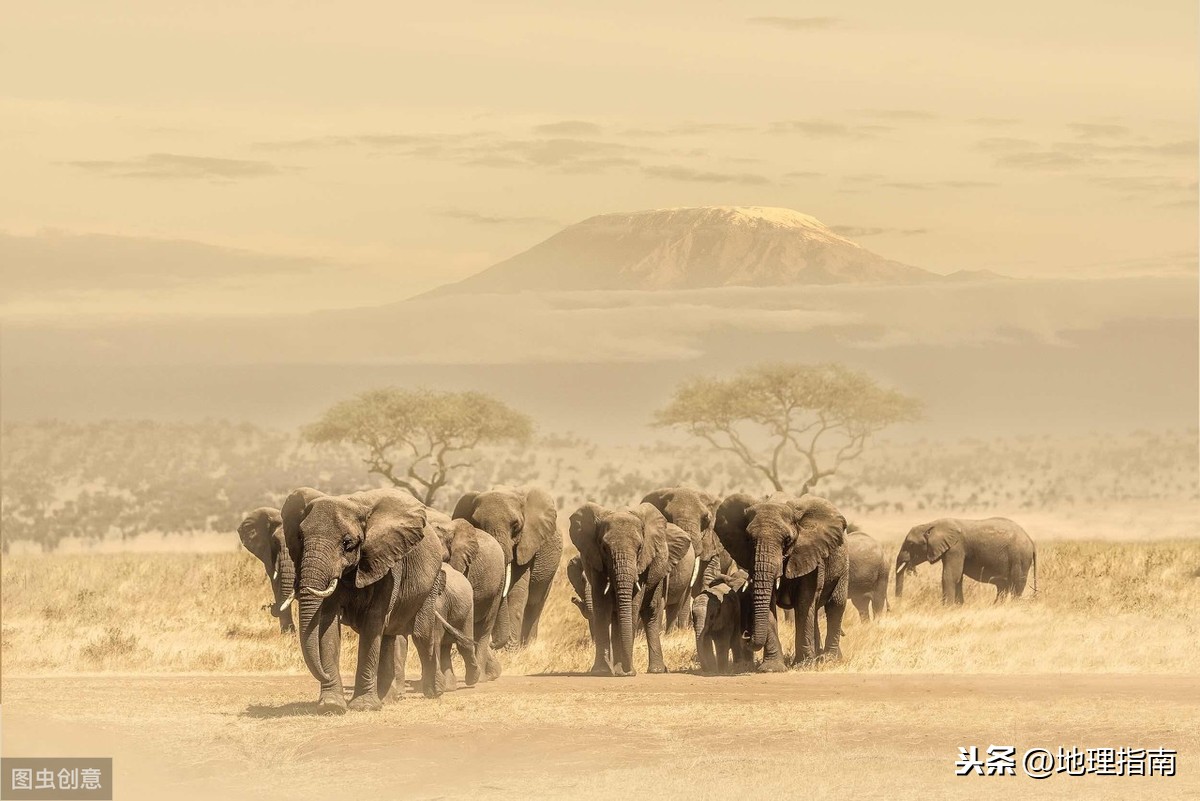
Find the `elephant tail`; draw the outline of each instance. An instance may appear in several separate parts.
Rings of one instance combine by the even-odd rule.
[[[435,610],[434,615],[444,628],[454,639],[459,649],[463,651],[469,651],[473,653],[474,649],[474,643],[469,636],[455,627],[446,620],[441,613]]]
[[[1037,548],[1035,543],[1034,547],[1032,564],[1033,576],[1033,596],[1036,597],[1038,593],[1037,570]]]

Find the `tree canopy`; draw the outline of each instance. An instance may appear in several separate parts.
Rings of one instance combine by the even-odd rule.
[[[368,391],[333,406],[317,421],[303,429],[304,438],[313,443],[347,442],[365,450],[368,472],[377,474],[430,505],[453,471],[473,465],[472,451],[480,445],[528,441],[533,431],[531,420],[495,398],[476,392],[453,392],[387,388]]]
[[[702,377],[686,382],[677,389],[671,402],[655,414],[654,425],[676,427],[704,440],[719,450],[731,452],[766,478],[777,491],[784,489],[783,483],[791,466],[798,461],[806,476],[799,492],[807,492],[822,479],[835,474],[844,463],[860,456],[868,437],[892,424],[918,419],[921,408],[919,401],[876,383],[870,376],[836,364],[768,364],[745,369],[729,379]]]

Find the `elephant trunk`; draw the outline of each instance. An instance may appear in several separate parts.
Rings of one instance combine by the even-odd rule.
[[[324,670],[320,650],[320,608],[325,599],[307,594],[302,594],[299,600],[300,610],[300,636],[302,655],[311,675],[323,684],[329,681],[329,677]]]
[[[284,546],[277,555],[275,569],[277,578],[275,582],[276,596],[276,615],[280,617],[286,615],[290,616],[290,605],[295,595],[295,566],[290,554]]]
[[[902,553],[897,557],[896,564],[895,587],[895,597],[898,599],[902,597],[904,584],[905,576],[909,569],[909,564],[906,555]]]
[[[298,586],[300,610],[299,620],[301,649],[305,663],[311,673],[318,681],[325,683],[329,681],[329,676],[324,670],[320,648],[321,607],[328,595],[327,588],[336,582],[336,578],[331,579],[329,575],[330,571],[323,566],[332,560],[324,558],[311,547],[307,547],[301,562],[300,580]]]
[[[615,565],[615,579],[614,586],[617,602],[619,635],[621,650],[618,660],[622,671],[628,674],[633,672],[633,602],[635,578],[635,572],[628,559],[620,558]]]
[[[756,549],[753,576],[753,592],[754,614],[752,644],[753,650],[759,650],[765,647],[769,624],[770,606],[781,564],[781,555],[778,546],[761,544]]]

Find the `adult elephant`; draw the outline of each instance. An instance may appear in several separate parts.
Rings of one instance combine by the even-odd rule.
[[[261,562],[272,587],[273,601],[266,607],[272,615],[278,618],[281,634],[295,633],[291,606],[294,596],[295,573],[293,560],[285,541],[280,510],[270,507],[260,507],[248,514],[237,528],[242,545]]]
[[[339,667],[341,623],[346,623],[359,633],[359,651],[351,709],[377,709],[395,678],[397,637],[411,636],[421,657],[423,686],[427,695],[439,694],[441,630],[448,625],[435,600],[445,585],[439,581],[445,550],[439,535],[427,525],[427,508],[403,491],[385,489],[340,496],[318,495],[304,504],[298,521],[297,544],[299,622],[301,649],[306,666],[320,683],[319,710],[340,711],[347,709]]]
[[[778,640],[776,607],[795,609],[796,646],[795,663],[812,661],[822,649],[817,630],[817,611],[825,608],[828,632],[823,652],[834,657],[840,656],[841,623],[847,597],[849,568],[845,542],[845,519],[831,502],[809,494],[798,499],[780,492],[761,500],[739,492],[723,500],[716,513],[715,531],[724,547],[738,564],[747,567],[751,575],[752,649],[765,651],[759,671],[776,672],[787,670]]]
[[[465,576],[472,588],[474,616],[472,636],[475,644],[475,656],[481,670],[480,681],[492,681],[502,674],[501,666],[491,647],[494,627],[499,611],[506,574],[503,550],[491,536],[462,519],[454,520],[434,510],[427,510],[432,526],[438,533],[446,552],[445,560],[448,565]]]
[[[543,489],[532,487],[499,487],[480,493],[466,493],[457,502],[452,517],[465,520],[492,536],[504,551],[507,578],[494,630],[492,646],[496,648],[513,648],[526,645],[536,639],[539,621],[554,577],[558,569],[563,549],[562,538],[557,529],[557,512],[553,498]]]
[[[846,543],[849,565],[848,597],[864,621],[883,616],[887,609],[887,592],[891,568],[881,545],[866,532],[851,524],[846,531]]]
[[[718,499],[702,491],[687,487],[670,487],[658,489],[647,494],[641,502],[653,504],[668,521],[685,531],[691,540],[691,555],[685,554],[670,579],[666,606],[667,630],[690,624],[690,605],[719,574],[727,574],[733,569],[732,560],[720,543],[713,530],[713,526]]]
[[[997,587],[996,602],[1023,594],[1031,567],[1034,573],[1034,590],[1036,594],[1036,548],[1031,538],[1022,527],[1009,519],[995,517],[979,520],[945,518],[913,527],[902,544],[895,563],[896,581],[895,591],[897,599],[902,596],[905,573],[915,572],[915,568],[922,563],[942,563],[942,599],[945,604],[963,604],[963,576]]]
[[[653,505],[646,503],[628,509],[612,510],[589,502],[573,514],[570,520],[570,538],[579,550],[589,598],[590,628],[596,651],[591,672],[596,675],[636,676],[632,661],[635,612],[639,618],[638,625],[645,630],[649,653],[648,673],[666,673],[660,640],[668,577],[692,543],[688,535],[676,526],[671,526]]]

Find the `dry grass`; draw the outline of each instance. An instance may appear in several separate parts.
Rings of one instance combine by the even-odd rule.
[[[1200,545],[1196,542],[1124,543],[1072,542],[1043,543],[1039,551],[1039,594],[1005,605],[992,605],[993,589],[966,582],[967,605],[950,610],[940,606],[939,568],[927,566],[908,584],[906,597],[882,620],[864,625],[851,607],[844,623],[844,662],[819,668],[826,671],[884,673],[940,672],[1017,673],[1056,672],[1189,673],[1200,667],[1193,645],[1200,633]],[[304,672],[294,638],[279,636],[276,622],[260,609],[270,592],[260,567],[247,553],[220,554],[112,554],[8,557],[3,565],[3,658],[6,674],[117,672]],[[584,621],[570,601],[569,588],[560,575],[541,625],[540,640],[529,648],[502,656],[507,674],[571,673],[588,669],[592,653]],[[666,661],[672,671],[694,669],[694,641],[689,631],[679,631],[664,638]],[[351,633],[343,642],[344,676],[353,676],[354,638]],[[781,623],[785,651],[792,648],[791,625]],[[638,641],[636,665],[645,666],[645,644]]]

